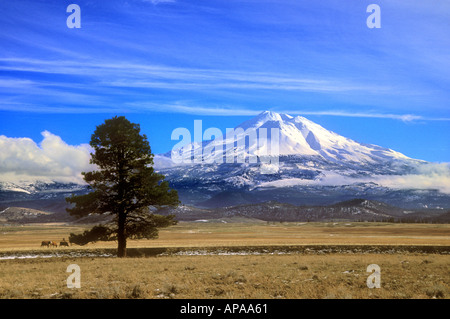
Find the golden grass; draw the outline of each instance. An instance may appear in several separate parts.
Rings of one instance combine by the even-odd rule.
[[[449,298],[450,255],[407,253],[306,254],[227,256],[216,255],[196,256],[162,256],[147,258],[110,258],[70,257],[0,260],[0,298],[209,298],[287,298],[291,299],[302,298]],[[367,223],[342,222],[338,223],[182,223],[160,231],[160,237],[155,240],[128,241],[128,247],[213,247],[234,246],[240,247],[284,245],[415,245],[448,246],[450,242],[450,225]],[[88,226],[55,224],[36,224],[34,225],[0,227],[0,251],[4,254],[29,250],[42,251],[53,249],[39,246],[42,240],[54,240],[59,242],[63,237],[67,239],[70,233],[83,231]],[[66,287],[67,266],[74,263],[81,267],[81,289],[70,289]],[[369,289],[366,285],[367,276],[366,269],[369,264],[378,264],[381,268],[381,289]],[[57,250],[116,248],[116,242],[90,244],[83,247],[78,246],[57,248]]]
[[[64,237],[67,241],[71,232],[78,233],[86,229],[86,226],[70,226],[60,223],[51,223],[47,224],[33,224],[10,226],[0,226],[0,251],[11,250],[27,250],[40,248],[41,242],[47,240],[56,241],[58,244]]]
[[[191,247],[214,246],[243,246],[286,245],[342,244],[379,245],[450,245],[450,224],[406,224],[341,222],[336,223],[197,223],[180,222],[178,225],[160,230],[159,238],[155,240],[128,240],[128,247]],[[39,249],[48,249],[39,247],[42,240],[53,240],[59,242],[63,237],[67,240],[71,232],[79,233],[88,227],[81,225],[77,226],[58,224],[41,224],[9,227],[0,227],[0,251]],[[114,242],[100,242],[76,248],[114,248],[118,245]],[[67,249],[65,246],[57,249]]]
[[[104,299],[117,298],[213,298],[259,298],[263,299],[282,298],[296,299],[301,298],[434,298],[449,298],[449,256],[445,255],[388,254],[320,255],[300,255],[221,256],[170,256],[146,258],[64,258],[21,260],[5,260],[0,262],[0,298],[100,298]],[[66,271],[67,266],[74,263],[81,267],[81,288],[67,289],[66,280],[69,275]],[[366,280],[369,275],[366,271],[368,264],[378,264],[381,269],[381,288],[369,289],[366,284]]]

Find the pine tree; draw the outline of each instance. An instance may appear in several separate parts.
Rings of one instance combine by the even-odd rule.
[[[82,173],[84,179],[89,185],[92,191],[84,195],[70,197],[66,199],[73,207],[67,209],[71,216],[82,217],[92,213],[99,214],[110,214],[114,217],[111,223],[97,226],[79,235],[71,234],[71,242],[82,244],[103,240],[118,240],[118,257],[126,257],[126,239],[155,238],[158,234],[158,228],[175,224],[174,215],[162,216],[150,213],[149,207],[174,206],[179,204],[177,191],[170,189],[168,182],[164,180],[164,176],[155,172],[153,168],[153,155],[145,134],[141,136],[139,124],[132,123],[122,116],[116,116],[97,127],[91,138],[90,144],[95,152],[91,154],[91,164],[95,164],[98,169],[94,171]]]

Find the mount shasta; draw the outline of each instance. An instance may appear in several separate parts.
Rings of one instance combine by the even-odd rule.
[[[393,150],[375,145],[360,143],[334,133],[303,117],[266,111],[236,127],[231,138],[227,135],[221,138],[201,143],[191,143],[186,149],[193,154],[203,154],[203,164],[194,162],[178,164],[171,159],[174,151],[155,156],[155,167],[164,174],[174,188],[178,190],[183,203],[205,207],[218,207],[256,203],[271,200],[298,205],[326,205],[355,198],[365,198],[387,202],[392,205],[413,208],[434,207],[450,207],[450,196],[437,189],[422,189],[413,183],[414,178],[429,170],[435,164],[411,158]],[[275,128],[279,135],[275,138],[278,143],[278,159],[275,165],[263,160],[263,154],[268,154],[273,137],[270,133]],[[258,160],[255,164],[248,160],[244,163],[228,163],[224,160],[230,151],[244,155],[247,159],[254,155]],[[261,129],[266,129],[267,137],[262,139],[257,143],[248,136],[260,136]],[[213,156],[216,161],[209,160],[210,164],[206,164],[209,156]],[[182,150],[174,150],[177,154],[187,153]],[[231,143],[232,148],[223,146]],[[450,172],[448,165],[445,169]]]
[[[450,185],[444,180],[444,189],[434,180],[440,173],[450,177],[450,167],[446,164],[438,164],[410,158],[396,151],[376,145],[364,144],[339,135],[303,117],[266,111],[234,128],[234,134],[216,137],[198,144],[194,142],[174,151],[154,156],[154,169],[165,175],[171,186],[178,191],[183,207],[192,206],[203,209],[215,209],[240,205],[252,205],[270,202],[275,202],[293,205],[330,205],[358,198],[381,202],[406,209],[421,209],[428,208],[441,210],[450,208]],[[57,182],[42,182],[22,183],[0,182],[0,209],[11,207],[22,207],[64,213],[66,205],[64,198],[73,193],[87,192],[87,186]],[[201,162],[191,161],[180,163],[174,160],[173,155],[181,155],[188,158],[193,154],[201,154]],[[272,150],[275,144],[277,149],[276,161],[269,162],[264,159],[265,154]],[[235,160],[242,154],[246,160],[242,162]],[[231,164],[225,160],[231,156],[235,159]]]

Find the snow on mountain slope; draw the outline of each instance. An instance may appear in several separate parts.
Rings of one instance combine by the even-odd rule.
[[[183,158],[189,161],[196,154],[203,154],[203,163],[222,163],[231,152],[238,156],[242,156],[246,158],[269,154],[273,150],[277,150],[272,146],[278,141],[278,155],[283,156],[293,155],[300,156],[311,156],[320,158],[324,160],[339,163],[348,162],[366,164],[371,164],[389,161],[404,160],[408,161],[412,159],[396,151],[375,145],[363,144],[339,135],[301,116],[294,116],[266,111],[253,118],[241,124],[234,128],[234,134],[222,136],[211,141],[205,141],[201,143],[192,143],[181,149],[177,150],[172,154],[182,154]],[[168,153],[162,156],[155,157],[156,168],[171,167],[178,165],[171,160]],[[278,138],[272,135],[278,131]]]
[[[405,199],[396,191],[425,190],[426,197],[413,195],[419,206],[440,194],[450,194],[450,165],[432,163],[410,158],[396,151],[376,145],[360,143],[331,131],[303,117],[266,111],[234,128],[234,133],[200,143],[192,143],[189,148],[175,151],[189,161],[181,164],[175,163],[170,158],[171,152],[155,156],[155,169],[166,176],[171,185],[179,191],[183,198],[198,202],[210,200],[214,202],[216,194],[228,199],[223,201],[232,203],[249,201],[245,196],[254,196],[258,193],[265,198],[271,196],[277,199],[286,196],[290,198],[303,194],[307,197],[344,199],[343,194],[356,192],[360,197],[380,195],[377,200],[384,200],[390,196],[401,202]],[[264,156],[277,140],[279,141],[277,161],[269,163],[264,160]],[[192,161],[195,154],[201,154],[199,162]],[[236,161],[241,154],[246,158],[245,162]],[[238,193],[243,197],[237,200],[233,194]],[[233,162],[226,161],[231,153]],[[252,155],[257,161],[251,162]]]
[[[334,133],[311,121],[301,116],[293,117],[287,114],[282,114],[266,111],[255,118],[243,123],[239,126],[246,130],[255,130],[261,128],[279,128],[280,132],[280,142],[279,155],[316,155],[332,161],[370,162],[372,163],[387,160],[402,159],[400,160],[409,159],[407,156],[389,149],[374,145],[362,144]]]
[[[188,161],[180,163],[173,160],[173,152],[154,155],[154,166],[178,192],[183,203],[208,207],[225,206],[273,200],[302,204],[327,204],[356,197],[373,199],[410,207],[450,207],[450,163],[430,163],[410,158],[393,150],[374,145],[360,143],[332,132],[304,117],[272,112],[265,112],[235,127],[232,134],[224,135],[217,128],[212,141],[205,137],[203,143],[192,143],[185,148],[174,151]],[[64,198],[74,192],[83,193],[87,191],[86,185],[51,183],[9,183],[0,181],[0,207],[6,208],[28,200],[40,205],[32,208],[42,209],[41,204],[49,199],[59,211],[64,211],[66,203]],[[277,161],[270,163],[264,162],[264,156],[274,149],[275,141],[279,141]],[[199,157],[199,162],[191,160]],[[243,156],[246,161],[238,161]]]
[[[85,189],[87,185],[81,185],[73,183],[44,182],[39,181],[31,182],[28,181],[24,182],[18,182],[14,183],[10,182],[0,182],[0,192],[13,192],[26,194],[30,195],[34,194],[57,193],[68,193],[76,191],[80,191]]]

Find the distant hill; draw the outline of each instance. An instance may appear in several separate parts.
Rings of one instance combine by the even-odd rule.
[[[0,211],[0,223],[28,224],[31,223],[64,223],[87,224],[97,224],[112,220],[112,216],[108,214],[98,215],[100,214],[92,214],[78,219],[69,215],[67,212],[63,213],[57,213],[41,211],[39,210],[21,207],[8,207]]]
[[[161,214],[175,214],[178,220],[185,221],[189,221],[226,218],[237,216],[262,220],[267,221],[301,221],[305,222],[342,220],[357,221],[422,222],[448,222],[449,214],[437,209],[406,210],[376,201],[361,199],[354,199],[348,201],[340,202],[332,205],[322,206],[300,206],[272,201],[260,203],[208,209],[209,208],[199,208],[188,206],[181,206],[175,209],[165,208],[158,211]]]
[[[0,221],[15,222],[27,221],[40,219],[42,217],[47,217],[53,214],[33,209],[18,207],[8,207],[0,212]]]
[[[403,222],[446,223],[450,223],[450,212],[436,209],[406,210],[376,201],[361,199],[354,199],[326,206],[300,206],[272,201],[262,203],[241,205],[217,208],[199,208],[191,206],[182,205],[176,208],[169,208],[153,209],[154,213],[165,215],[175,214],[178,221],[216,221],[239,218],[266,221],[294,221],[305,222],[328,221],[370,221]],[[78,219],[71,216],[67,213],[53,213],[20,207],[8,207],[0,212],[0,222],[27,223],[60,222],[82,224],[96,224],[109,221],[114,217],[108,214],[100,215],[94,214]]]

